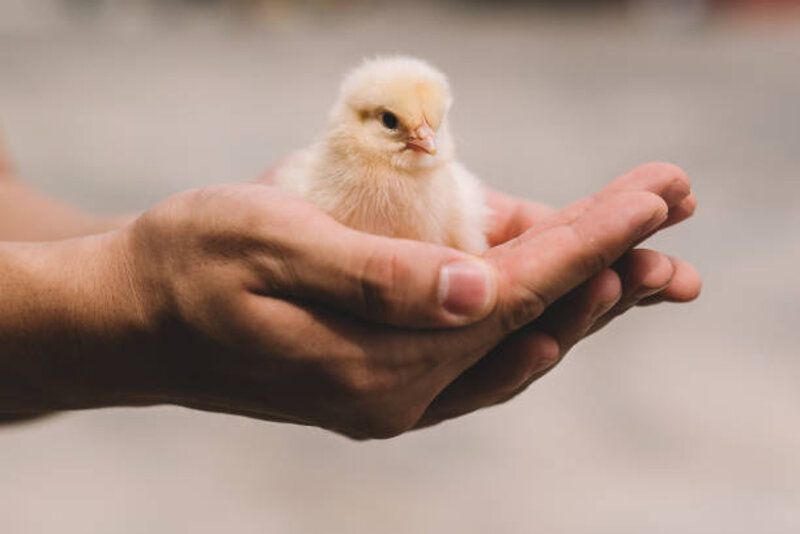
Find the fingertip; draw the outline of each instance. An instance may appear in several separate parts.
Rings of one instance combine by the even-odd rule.
[[[477,321],[485,317],[493,307],[497,297],[497,283],[495,270],[487,261],[479,258],[466,258],[447,263],[440,267],[437,293],[438,301],[444,312],[446,321],[450,324],[457,325],[462,325]]]
[[[613,212],[615,216],[628,218],[628,229],[633,232],[638,228],[639,237],[643,237],[653,232],[661,226],[668,216],[669,208],[663,198],[656,193],[646,190],[624,190],[601,198],[583,215],[603,213],[606,219],[610,218],[609,212]],[[597,225],[593,222],[593,226]]]
[[[671,178],[682,182],[689,186],[691,185],[690,179],[685,170],[676,164],[670,162],[660,161],[653,161],[640,165],[630,172],[637,176],[656,176],[660,178]]]
[[[612,268],[607,268],[599,273],[598,278],[598,284],[602,289],[599,297],[604,300],[610,301],[618,299],[622,290],[621,280],[618,274]]]
[[[668,286],[661,291],[654,293],[639,300],[638,305],[643,306],[647,306],[664,302],[683,303],[687,303],[697,299],[700,295],[702,290],[702,280],[696,269],[689,263],[676,258],[669,257],[670,262],[673,264],[674,273]]]
[[[561,355],[561,349],[556,338],[544,332],[531,330],[518,335],[514,342],[513,350],[526,356],[527,364],[527,369],[518,375],[526,380],[530,377],[540,373],[552,367],[560,361]]]
[[[697,208],[698,204],[696,195],[692,191],[681,203],[679,206],[687,218],[692,216],[695,212]]]
[[[639,268],[643,274],[638,282],[640,292],[646,293],[662,289],[668,286],[674,275],[675,269],[673,262],[666,256],[656,251],[644,249],[639,253],[640,261]]]
[[[650,162],[636,167],[615,181],[613,189],[626,189],[631,188],[648,190],[662,197],[667,204],[671,207],[678,205],[682,200],[691,194],[691,182],[686,172],[680,167],[674,164],[666,162]]]
[[[677,258],[669,258],[674,265],[675,273],[671,283],[667,289],[665,296],[670,300],[676,302],[690,302],[697,299],[700,295],[702,291],[702,279],[699,273],[693,265]]]
[[[622,295],[622,283],[620,277],[613,269],[607,268],[596,275],[591,281],[588,288],[587,307],[587,315],[592,321],[606,313],[619,301]]]
[[[697,200],[693,192],[678,204],[670,208],[669,216],[663,226],[665,228],[682,222],[692,217],[697,209]]]
[[[673,207],[678,205],[691,194],[691,190],[689,184],[685,181],[676,178],[670,181],[666,187],[660,192],[660,196],[664,199],[668,206]]]
[[[625,300],[631,305],[635,304],[642,300],[663,290],[670,285],[675,269],[670,257],[653,250],[640,248],[629,251],[615,267],[620,273],[624,287]]]

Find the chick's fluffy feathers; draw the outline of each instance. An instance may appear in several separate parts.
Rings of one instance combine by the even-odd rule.
[[[443,74],[423,61],[405,57],[369,59],[349,74],[343,82],[339,97],[331,112],[329,128],[320,143],[293,155],[276,176],[277,183],[300,194],[341,223],[362,231],[394,237],[421,240],[454,247],[472,253],[482,252],[486,248],[485,225],[487,210],[480,182],[456,160],[446,116],[451,102],[449,85]],[[408,140],[425,126],[435,133],[437,151],[432,155],[409,149]],[[388,112],[397,118],[397,128],[389,128],[380,122],[382,115]]]

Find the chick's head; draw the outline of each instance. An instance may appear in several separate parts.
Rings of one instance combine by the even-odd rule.
[[[408,171],[429,166],[450,157],[453,149],[446,122],[447,114],[452,101],[449,86],[445,76],[426,62],[408,57],[391,57],[368,60],[350,73],[343,82],[339,99],[331,115],[332,127],[330,140],[339,149],[371,162],[388,164]]]

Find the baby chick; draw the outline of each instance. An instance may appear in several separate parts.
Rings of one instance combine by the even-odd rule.
[[[330,114],[329,128],[319,143],[290,157],[276,173],[275,183],[298,193],[340,222],[358,230],[393,237],[420,240],[445,245],[476,254],[487,249],[485,233],[488,211],[480,181],[456,160],[447,117],[452,100],[447,77],[426,62],[408,57],[388,57],[368,60],[347,75],[342,84],[339,97]]]

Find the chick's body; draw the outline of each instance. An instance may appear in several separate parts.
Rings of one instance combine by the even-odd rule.
[[[487,210],[481,183],[455,157],[447,119],[451,98],[446,77],[426,63],[413,58],[395,57],[367,61],[347,76],[343,83],[340,96],[331,113],[329,130],[318,144],[293,155],[277,173],[276,183],[300,194],[341,223],[362,231],[394,237],[413,239],[445,245],[478,254],[487,248],[485,233]]]

